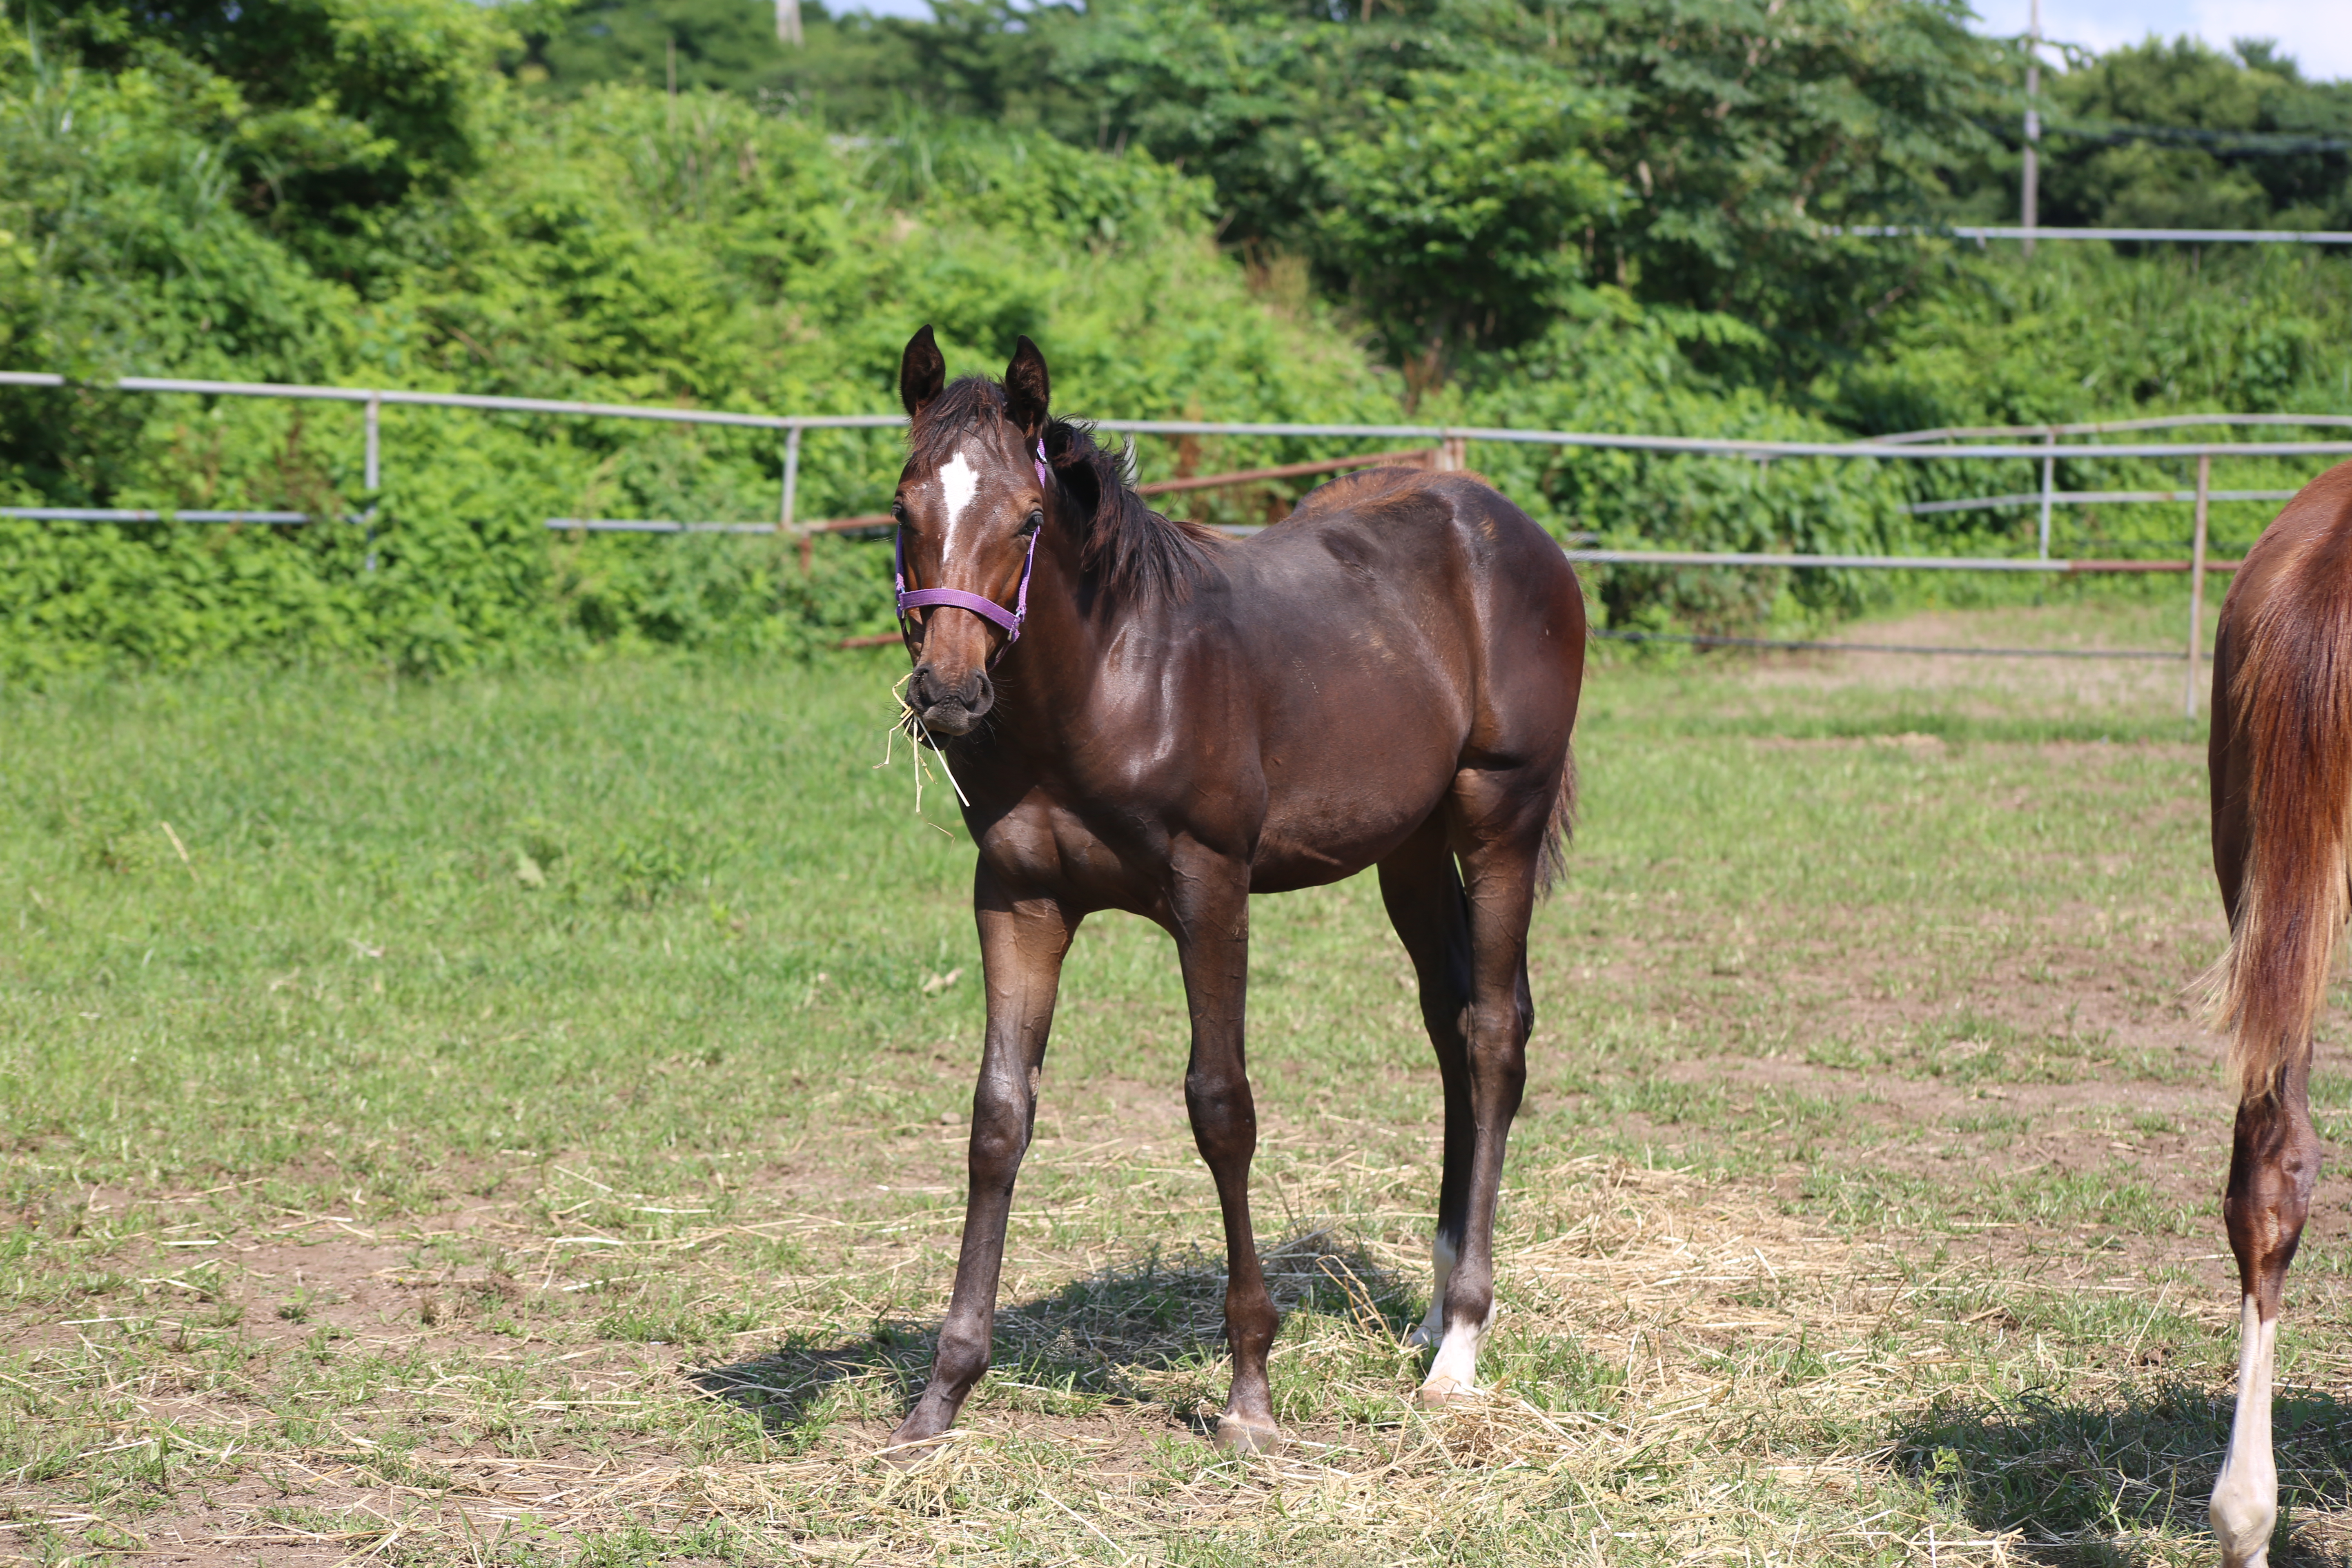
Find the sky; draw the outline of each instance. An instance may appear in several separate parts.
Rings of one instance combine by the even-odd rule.
[[[2190,33],[2221,48],[2235,37],[2271,37],[2299,62],[2306,77],[2321,79],[2352,78],[2352,5],[2344,0],[2042,0],[2043,36],[2104,49],[2138,41],[2152,32],[2169,37]],[[1984,32],[1998,35],[2022,33],[2028,26],[2030,0],[1973,0]]]

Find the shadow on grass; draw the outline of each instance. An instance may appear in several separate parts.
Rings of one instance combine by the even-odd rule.
[[[2018,1549],[2032,1561],[2071,1565],[2133,1564],[2177,1555],[2180,1542],[2208,1536],[2207,1502],[2226,1446],[2234,1397],[2175,1382],[2123,1389],[2111,1404],[2069,1404],[2030,1392],[2006,1400],[1943,1403],[1897,1426],[1895,1457],[1898,1466],[1961,1508],[1972,1523],[1989,1533],[2018,1532]],[[2281,1522],[2272,1563],[2352,1563],[2352,1533],[2340,1521],[2352,1505],[2352,1403],[2318,1390],[2282,1388],[2273,1407],[2273,1446],[2280,1480]]]
[[[1223,1395],[1224,1269],[1222,1258],[1195,1255],[1172,1263],[1155,1257],[1096,1271],[1054,1292],[998,1309],[991,1379],[1077,1403],[1168,1404],[1197,1428],[1214,1417],[1195,1402]],[[887,1320],[865,1336],[826,1344],[787,1340],[767,1353],[728,1363],[690,1369],[684,1375],[706,1394],[755,1414],[770,1431],[781,1435],[831,1418],[835,1396],[853,1384],[871,1384],[877,1404],[902,1412],[927,1379],[939,1323]],[[1349,1318],[1395,1340],[1419,1321],[1422,1308],[1401,1281],[1357,1247],[1338,1243],[1327,1231],[1313,1231],[1260,1247],[1269,1290],[1285,1316],[1303,1309]],[[1195,1386],[1171,1402],[1171,1383]]]

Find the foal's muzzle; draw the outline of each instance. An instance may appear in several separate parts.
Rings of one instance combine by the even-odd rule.
[[[971,731],[993,704],[992,684],[983,669],[974,667],[954,679],[945,676],[929,660],[916,666],[908,691],[908,702],[926,730],[939,736],[962,736]]]

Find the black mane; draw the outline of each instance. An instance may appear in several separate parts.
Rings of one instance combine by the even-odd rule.
[[[1118,453],[1104,449],[1084,422],[1050,419],[1044,437],[1048,462],[1067,502],[1063,514],[1078,520],[1081,568],[1115,598],[1129,601],[1181,602],[1211,566],[1209,548],[1222,538],[1206,528],[1154,512],[1125,481]],[[950,459],[961,433],[987,419],[1005,419],[1006,395],[1001,383],[975,374],[950,382],[927,407],[909,430],[910,451],[919,463],[936,466]]]

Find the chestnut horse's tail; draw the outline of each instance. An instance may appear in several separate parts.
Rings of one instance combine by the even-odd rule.
[[[2282,1068],[2305,1052],[2326,992],[2347,912],[2347,817],[2352,817],[2352,532],[2330,528],[2310,539],[2274,576],[2242,626],[2232,628],[2225,607],[2223,636],[2239,641],[2237,669],[2215,711],[2216,744],[2243,748],[2246,853],[2234,908],[2229,949],[2204,979],[2216,1025],[2232,1034],[2229,1059],[2245,1100],[2260,1101],[2275,1091]]]

